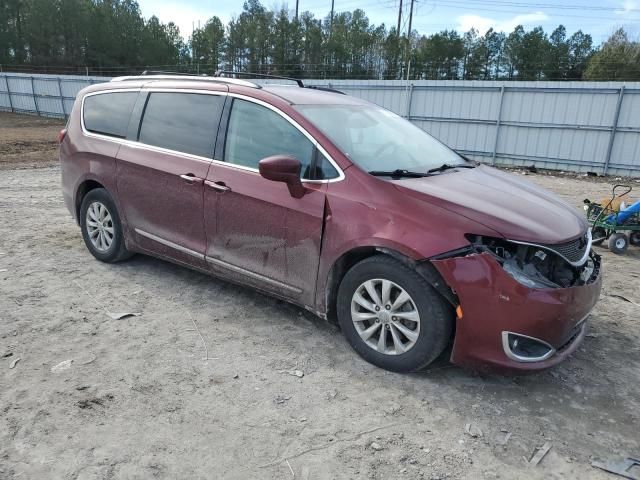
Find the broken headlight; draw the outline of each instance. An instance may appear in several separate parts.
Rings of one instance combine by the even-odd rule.
[[[494,256],[508,274],[518,282],[529,288],[565,288],[590,283],[597,273],[597,256],[591,254],[589,258],[583,265],[577,266],[572,265],[564,258],[550,250],[540,247],[512,242],[504,239],[472,235],[467,235],[472,247],[477,253],[487,252]]]

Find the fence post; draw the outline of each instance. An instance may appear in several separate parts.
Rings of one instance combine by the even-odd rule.
[[[405,118],[408,119],[410,118],[412,102],[412,97],[414,86],[412,82],[409,86],[406,96],[406,113]]]
[[[499,107],[498,114],[496,122],[495,134],[493,150],[492,155],[492,160],[490,164],[495,165],[498,144],[499,138],[499,134],[501,122],[501,118],[503,106],[505,87],[503,84],[500,88],[500,94]]]
[[[624,94],[625,87],[623,84],[620,88],[617,102],[611,129],[611,133],[608,145],[606,156],[604,163],[603,170],[603,174],[606,175],[608,171],[611,156],[617,130],[620,112]]]
[[[59,93],[60,97],[62,112],[65,119],[67,118],[67,114],[66,113],[64,99],[61,84],[61,78],[57,76],[57,81],[59,89]]]
[[[40,113],[37,101],[34,83],[34,76],[30,77],[31,82],[32,92],[34,103],[37,115],[40,116]]]
[[[12,113],[14,113],[14,109],[11,96],[11,93],[8,80],[8,76],[6,75],[4,76],[5,80],[7,89],[7,93],[9,101],[9,105]]]

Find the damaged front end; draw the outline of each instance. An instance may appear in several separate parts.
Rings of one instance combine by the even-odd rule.
[[[548,367],[557,363],[574,351],[584,337],[587,317],[598,299],[602,283],[600,257],[591,250],[591,240],[589,231],[579,238],[559,245],[543,245],[468,234],[469,247],[429,259],[456,295],[460,306],[453,349],[451,359],[453,363],[470,368],[497,367],[502,370],[530,371]]]
[[[542,245],[474,235],[467,235],[471,243],[471,252],[481,253],[486,252],[492,255],[509,275],[521,284],[530,288],[565,288],[584,285],[591,283],[598,277],[600,266],[600,257],[591,250],[591,234],[589,230],[583,237],[560,245]]]

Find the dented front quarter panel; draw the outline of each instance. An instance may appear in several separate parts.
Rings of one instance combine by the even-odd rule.
[[[316,309],[321,315],[327,312],[326,293],[331,281],[330,271],[337,260],[346,253],[361,248],[376,248],[394,252],[411,261],[417,262],[441,253],[468,245],[465,233],[472,232],[495,237],[496,232],[472,220],[421,200],[404,194],[396,188],[392,182],[371,176],[353,165],[343,181],[328,184],[325,212],[325,228],[322,240],[321,257],[318,273],[318,289],[316,295]]]
[[[535,371],[557,364],[576,350],[584,336],[584,329],[578,337],[564,349],[543,362],[524,363],[509,359],[504,352],[502,345],[502,331],[508,331],[541,339],[557,349],[567,342],[577,324],[587,317],[598,300],[602,284],[602,265],[597,279],[588,285],[553,289],[531,289],[519,283],[506,273],[494,257],[486,252],[431,261],[448,284],[457,294],[463,314],[457,321],[451,360],[454,364],[474,370],[490,368],[505,371]]]

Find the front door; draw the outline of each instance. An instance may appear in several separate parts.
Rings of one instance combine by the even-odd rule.
[[[208,174],[205,189],[205,223],[208,237],[207,259],[213,270],[243,283],[247,283],[306,305],[313,305],[323,224],[326,183],[305,183],[306,193],[301,199],[292,198],[285,184],[264,179],[258,172],[258,162],[263,158],[277,154],[291,155],[301,161],[303,180],[308,177],[316,150],[314,144],[295,126],[278,112],[249,100],[234,99],[229,116],[224,151],[224,162],[214,162]]]
[[[225,99],[222,95],[191,93],[161,92],[154,91],[148,94],[136,142],[128,142],[122,145],[117,156],[117,187],[122,209],[129,229],[139,247],[184,263],[205,267],[204,255],[206,246],[203,212],[203,196],[204,182],[211,164],[216,135]]]

